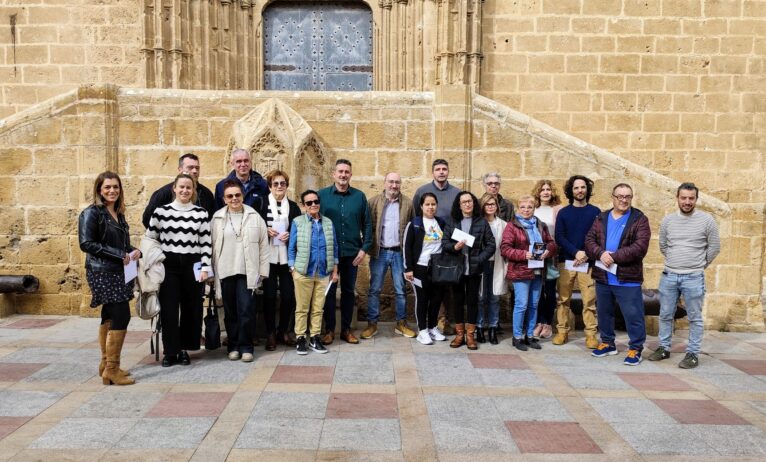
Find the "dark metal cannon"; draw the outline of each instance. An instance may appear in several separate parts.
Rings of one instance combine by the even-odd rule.
[[[20,294],[36,292],[39,288],[39,282],[38,278],[31,275],[0,275],[0,293],[13,293]]]

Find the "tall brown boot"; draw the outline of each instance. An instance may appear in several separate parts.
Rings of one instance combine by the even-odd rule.
[[[478,345],[474,335],[476,331],[476,324],[465,323],[466,333],[465,335],[467,347],[470,350],[478,350]]]
[[[121,352],[127,330],[109,330],[107,334],[106,343],[106,366],[102,375],[103,385],[115,384],[120,385],[130,385],[135,383],[133,378],[119,373],[119,369]]]
[[[99,376],[102,376],[104,370],[106,365],[106,344],[107,334],[111,326],[111,321],[107,320],[102,324],[100,325],[99,332],[99,342],[101,353],[101,360],[99,366]],[[120,373],[123,375],[129,375],[131,374],[127,371],[120,369]]]
[[[465,344],[465,325],[461,323],[454,325],[456,333],[455,337],[450,344],[450,347],[457,348]]]

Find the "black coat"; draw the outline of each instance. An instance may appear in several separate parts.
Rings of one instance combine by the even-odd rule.
[[[469,232],[475,239],[474,244],[469,251],[469,275],[477,275],[482,273],[484,262],[488,261],[494,254],[496,250],[496,245],[493,233],[487,221],[482,217],[473,217]],[[456,250],[454,246],[458,243],[450,237],[455,229],[460,229],[460,223],[451,219],[447,221],[443,237],[443,251],[458,254],[462,250]]]
[[[94,271],[123,272],[123,260],[126,254],[136,250],[130,243],[129,227],[123,214],[118,214],[118,221],[114,220],[104,206],[91,205],[80,213],[78,233],[80,249],[87,254],[85,266]]]
[[[153,193],[145,210],[142,217],[143,226],[148,229],[151,217],[156,208],[170,203],[174,200],[172,188],[174,183],[170,182]],[[211,220],[214,213],[217,211],[215,198],[213,194],[208,188],[197,182],[197,200],[195,204],[205,209],[208,213],[208,219]]]

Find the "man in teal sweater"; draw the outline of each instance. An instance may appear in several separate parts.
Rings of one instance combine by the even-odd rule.
[[[339,262],[339,271],[341,291],[341,339],[354,345],[360,342],[351,330],[351,325],[355,300],[355,289],[358,267],[372,246],[372,224],[366,196],[363,192],[350,186],[350,180],[352,176],[352,166],[350,161],[345,159],[337,159],[333,173],[334,184],[319,191],[322,214],[331,219],[335,228],[340,255]],[[330,290],[325,301],[324,314],[326,333],[322,340],[326,344],[333,343],[336,324],[336,287],[334,284]]]

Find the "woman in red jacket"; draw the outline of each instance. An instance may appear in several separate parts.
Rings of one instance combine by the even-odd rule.
[[[523,352],[530,348],[541,349],[538,339],[534,337],[537,309],[545,273],[544,260],[555,255],[556,246],[549,232],[546,224],[534,217],[535,202],[533,197],[527,195],[520,198],[518,202],[518,212],[505,228],[501,244],[501,255],[509,261],[506,279],[512,282],[514,290],[513,335],[513,345]]]

